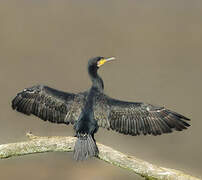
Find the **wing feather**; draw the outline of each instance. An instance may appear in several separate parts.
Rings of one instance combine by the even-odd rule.
[[[81,112],[85,102],[85,97],[87,96],[83,93],[77,94],[68,93],[60,91],[57,90],[46,86],[41,85],[37,85],[30,88],[26,88],[15,97],[12,102],[12,107],[13,109],[28,115],[32,114],[44,120],[45,121],[49,121],[55,123],[62,123],[67,124],[71,123],[73,124],[78,118]]]
[[[137,135],[143,134],[145,135],[149,134],[156,135],[160,135],[164,133],[170,133],[174,130],[180,131],[190,126],[187,122],[189,119],[182,115],[164,108],[165,107],[160,107],[149,104],[138,102],[126,102],[114,99],[111,98],[103,94],[99,94],[99,96],[94,103],[94,115],[95,119],[100,127],[108,128],[124,134]]]

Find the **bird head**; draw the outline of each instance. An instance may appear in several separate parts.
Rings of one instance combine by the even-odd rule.
[[[111,57],[107,58],[100,56],[96,57],[95,57],[89,60],[88,65],[88,67],[95,67],[93,68],[97,69],[103,65],[107,62],[114,60],[115,60],[115,57]]]

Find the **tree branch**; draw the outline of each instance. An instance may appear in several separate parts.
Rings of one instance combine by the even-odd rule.
[[[100,159],[117,166],[123,168],[130,170],[148,179],[173,180],[199,180],[198,178],[185,174],[180,171],[157,166],[136,158],[133,156],[129,156],[124,154],[104,145],[97,143],[99,150],[99,159]],[[0,145],[0,159],[3,159],[16,156],[20,156],[30,154],[48,152],[71,152],[73,151],[76,138],[72,137],[41,137],[35,136],[29,133],[27,134],[29,141]]]

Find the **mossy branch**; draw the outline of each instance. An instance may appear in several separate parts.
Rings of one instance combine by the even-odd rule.
[[[100,152],[98,158],[112,164],[125,169],[131,170],[137,174],[141,175],[147,179],[174,180],[199,180],[198,178],[188,175],[180,171],[175,170],[157,166],[136,158],[133,156],[129,156],[124,154],[104,145],[97,143]],[[0,145],[0,159],[3,159],[16,156],[20,156],[30,154],[48,152],[72,152],[73,150],[76,138],[72,137],[41,137],[35,136],[28,132],[27,137],[30,139],[27,141]]]

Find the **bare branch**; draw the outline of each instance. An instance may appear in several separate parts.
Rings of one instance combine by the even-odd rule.
[[[157,166],[142,160],[138,159],[133,156],[129,156],[124,154],[104,145],[97,143],[99,150],[99,159],[100,159],[117,166],[123,168],[130,170],[148,179],[175,180],[198,180],[200,179],[186,174],[180,171],[175,170]],[[72,152],[75,142],[76,138],[72,137],[41,137],[35,136],[29,133],[27,135],[29,139],[28,141],[15,143],[6,144],[0,145],[0,159],[3,159],[16,156],[20,156],[30,154],[48,152]]]

